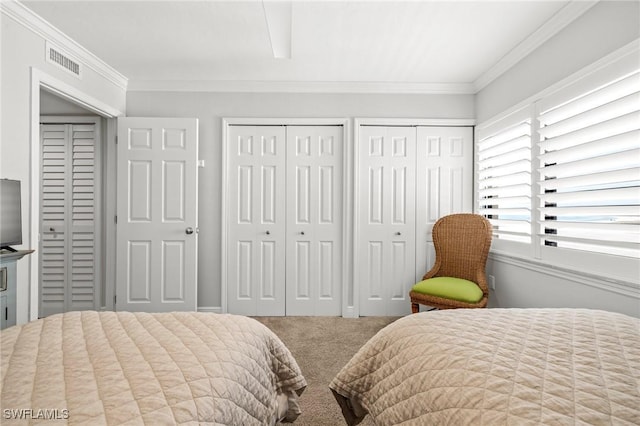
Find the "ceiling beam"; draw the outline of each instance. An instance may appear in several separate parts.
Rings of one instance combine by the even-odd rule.
[[[271,46],[274,58],[283,59],[291,59],[291,42],[292,20],[292,1],[285,1],[262,0],[263,7]]]

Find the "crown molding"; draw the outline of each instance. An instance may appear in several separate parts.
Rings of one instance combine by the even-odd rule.
[[[499,113],[483,121],[476,126],[476,130],[480,131],[511,115],[519,113],[526,108],[530,108],[532,104],[540,99],[559,91],[581,79],[599,71],[605,67],[611,66],[613,63],[624,60],[635,54],[635,58],[629,59],[637,62],[637,58],[640,54],[640,37],[575,72],[559,81],[536,93],[519,102],[506,110]]]
[[[56,45],[123,90],[134,91],[168,91],[238,93],[328,93],[377,94],[476,94],[600,1],[601,0],[573,0],[564,7],[532,34],[519,44],[472,83],[431,83],[365,82],[255,81],[185,80],[139,80],[129,81],[126,77],[46,21],[18,0],[0,0],[0,11],[33,32]]]
[[[523,41],[503,57],[477,79],[473,83],[475,94],[487,86],[552,37],[558,33],[568,25],[600,1],[601,0],[573,0],[565,6]]]
[[[2,13],[36,34],[59,47],[91,69],[123,90],[127,90],[128,84],[128,79],[109,65],[65,34],[53,26],[19,1],[17,0],[0,0],[0,10]]]
[[[408,83],[386,82],[333,82],[311,81],[235,81],[201,80],[131,80],[128,86],[128,91],[207,92],[236,93],[339,93],[362,94],[474,94],[475,90],[473,84],[439,83]]]

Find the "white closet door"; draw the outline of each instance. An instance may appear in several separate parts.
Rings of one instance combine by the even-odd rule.
[[[197,288],[198,154],[198,120],[193,118],[146,118],[124,117],[118,119],[117,222],[116,310],[156,312],[177,311],[195,311],[197,307]]]
[[[287,126],[287,167],[286,274],[286,314],[291,316],[302,315],[341,315],[342,239],[342,174],[343,126]]]
[[[286,177],[285,126],[229,126],[228,139],[229,212],[228,225],[229,242],[228,246],[228,311],[235,314],[268,316],[285,316],[285,228]]]
[[[415,231],[416,127],[361,126],[358,148],[359,170],[359,217],[358,265],[360,292],[360,315],[366,316],[379,315],[402,315],[410,313],[409,290],[415,283]]]
[[[422,126],[417,128],[417,205],[416,234],[417,238],[416,251],[416,282],[424,275],[435,263],[435,251],[433,247],[431,231],[434,223],[442,216],[454,213],[472,212],[473,189],[473,129],[469,127],[454,127]]]
[[[98,265],[98,202],[97,172],[99,168],[96,143],[99,133],[99,121],[83,124],[41,124],[42,157],[41,184],[41,301],[41,316],[73,310],[97,309],[99,303],[97,299]]]

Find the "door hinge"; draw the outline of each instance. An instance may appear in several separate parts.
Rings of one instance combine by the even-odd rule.
[[[117,215],[115,215],[114,218],[114,223],[117,224]]]
[[[118,144],[118,137],[116,134],[115,139],[115,143]]]
[[[115,308],[117,299],[117,295],[114,294],[114,310]]]

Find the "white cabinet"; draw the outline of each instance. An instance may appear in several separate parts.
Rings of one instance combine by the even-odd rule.
[[[17,266],[16,262],[23,257],[33,252],[35,250],[19,250],[15,251],[3,250],[0,253],[0,330],[16,324],[17,313],[16,309],[17,281],[16,272],[17,274]]]
[[[360,125],[356,153],[357,159],[356,192],[357,196],[355,270],[359,296],[359,314],[363,316],[378,315],[402,315],[410,313],[409,291],[434,262],[434,252],[431,240],[431,228],[439,217],[452,213],[472,211],[473,163],[473,132],[471,127],[411,126],[386,126]]]

